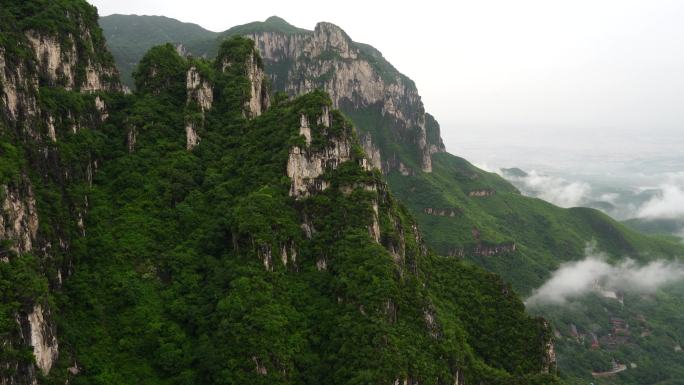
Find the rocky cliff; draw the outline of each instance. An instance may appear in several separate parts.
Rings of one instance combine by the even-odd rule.
[[[0,309],[8,323],[0,322],[0,343],[3,360],[0,366],[0,384],[35,383],[38,371],[47,376],[59,356],[59,339],[52,314],[50,294],[60,289],[63,281],[71,272],[70,248],[75,237],[83,234],[83,218],[88,207],[87,196],[75,191],[90,183],[97,164],[97,157],[86,149],[76,156],[72,151],[77,149],[75,142],[108,118],[104,93],[122,90],[111,55],[106,51],[94,8],[83,3],[61,4],[50,2],[2,3],[0,22],[3,32],[0,43],[0,199],[2,210],[0,216],[0,253],[4,271],[17,275],[17,267],[26,264],[31,267],[22,273],[22,280],[3,293],[8,302]]]
[[[292,95],[297,95],[317,89],[323,89],[331,95],[334,108],[338,108],[347,113],[366,111],[370,114],[377,114],[378,121],[357,125],[361,132],[369,134],[364,141],[366,152],[373,155],[371,160],[385,171],[416,168],[427,173],[432,170],[432,154],[446,151],[439,135],[439,126],[430,115],[426,113],[414,83],[387,63],[378,51],[369,46],[353,42],[342,29],[330,23],[319,23],[313,31],[298,30],[292,33],[266,31],[247,33],[242,29],[228,30],[226,34],[241,32],[255,41],[275,88],[286,91]],[[389,125],[392,129],[380,134],[381,125]],[[270,18],[266,23],[273,22]]]

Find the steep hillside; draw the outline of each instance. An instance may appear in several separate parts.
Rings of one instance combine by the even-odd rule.
[[[526,295],[540,286],[562,262],[583,259],[587,242],[596,242],[598,248],[616,259],[628,256],[644,262],[660,256],[667,258],[684,254],[682,245],[671,240],[651,238],[633,231],[595,210],[583,208],[562,209],[540,200],[522,196],[514,187],[497,175],[479,170],[466,161],[445,152],[436,120],[426,113],[414,83],[399,72],[371,46],[355,42],[340,28],[329,23],[319,23],[313,31],[297,28],[278,18],[270,18],[264,22],[256,22],[232,28],[220,36],[243,35],[255,40],[273,87],[294,96],[321,88],[331,95],[332,104],[352,120],[357,128],[364,150],[372,164],[382,170],[394,195],[409,208],[425,235],[426,242],[441,254],[474,262],[502,275],[520,293]],[[663,321],[675,316],[672,295],[662,296],[663,307],[672,310],[656,315],[658,332],[668,336],[671,345],[684,339],[681,330],[667,329]],[[588,324],[603,325],[606,317],[603,305],[590,300],[590,307],[574,316],[586,318]],[[572,361],[572,351],[561,351],[569,375],[589,379],[591,367]],[[639,369],[647,377],[655,370],[662,370],[665,380],[676,378],[680,366],[664,365],[660,368],[653,366],[647,371]],[[642,355],[644,361],[658,361],[659,353],[651,349],[634,349],[633,356]],[[602,365],[610,362],[612,351],[600,356]],[[561,319],[554,318],[558,327],[566,327]],[[644,347],[646,342],[639,340],[636,346]],[[644,304],[631,302],[639,309]],[[635,377],[622,373],[625,378]]]
[[[0,130],[0,181],[3,210],[0,220],[0,384],[400,384],[557,384],[551,330],[543,319],[528,317],[520,300],[498,276],[459,259],[437,256],[426,246],[410,213],[394,199],[380,172],[366,156],[351,122],[339,112],[326,92],[315,91],[293,98],[271,94],[261,58],[251,40],[236,36],[222,43],[214,60],[181,57],[170,43],[149,49],[135,71],[136,93],[124,94],[98,27],[95,9],[81,0],[0,2],[1,47],[2,123]]]
[[[107,118],[111,94],[121,90],[112,56],[105,48],[95,9],[83,1],[35,1],[19,2],[2,0],[0,4],[0,179],[0,336],[0,384],[28,384],[52,369],[61,351],[55,320],[54,293],[59,291],[73,271],[74,261],[72,252],[76,241],[84,233],[84,219],[90,207],[86,193],[98,166],[99,155],[93,145],[101,139],[93,130],[103,125]]]
[[[312,32],[292,28],[285,32],[269,29],[274,18],[262,23],[252,23],[228,30],[224,35],[230,35],[236,31],[255,40],[275,88],[296,95],[315,89],[323,89],[330,93],[333,103],[353,121],[360,131],[364,150],[387,177],[393,193],[408,206],[425,232],[427,242],[441,254],[461,257],[475,261],[503,275],[522,293],[526,293],[543,282],[549,272],[562,262],[582,257],[587,241],[596,240],[599,248],[615,255],[639,255],[647,252],[671,255],[684,250],[680,245],[646,237],[630,230],[595,210],[580,208],[562,209],[540,200],[522,196],[511,184],[495,174],[484,172],[462,159],[445,152],[440,135],[439,124],[426,112],[414,83],[389,64],[378,51],[367,45],[354,42],[338,27],[328,23],[319,23]]]
[[[251,41],[240,38],[225,41],[215,62],[181,58],[170,45],[153,48],[143,59],[136,73],[137,92],[128,106],[110,118],[129,128],[111,137],[101,171],[95,178],[91,204],[100,209],[89,216],[80,265],[67,285],[63,303],[65,339],[77,353],[74,358],[87,370],[79,380],[85,383],[102,377],[113,383],[176,381],[207,383],[230,383],[390,383],[394,382],[503,383],[534,381],[536,373],[549,370],[544,323],[527,317],[521,304],[498,278],[459,261],[436,257],[426,248],[408,213],[395,203],[379,173],[369,166],[350,123],[332,107],[328,95],[317,91],[291,100],[264,97],[260,58],[254,53]],[[490,312],[509,314],[502,320]],[[506,352],[497,348],[505,340]]]

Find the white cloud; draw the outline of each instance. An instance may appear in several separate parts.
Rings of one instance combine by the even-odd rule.
[[[684,185],[669,183],[660,186],[659,193],[640,207],[637,213],[637,217],[649,219],[672,219],[684,217]]]
[[[598,201],[607,202],[613,204],[615,204],[617,199],[621,196],[620,195],[616,193],[603,193],[605,194],[601,194],[598,198]]]
[[[572,299],[580,297],[594,290],[598,283],[604,291],[625,290],[641,292],[652,292],[663,286],[677,281],[684,280],[684,265],[677,261],[656,260],[644,265],[640,265],[631,259],[625,259],[621,262],[616,264],[608,263],[606,255],[595,251],[593,247],[587,246],[586,257],[582,260],[564,264],[539,288],[525,301],[527,305],[550,304],[563,304]]]
[[[523,193],[540,198],[556,205],[563,207],[574,207],[586,202],[587,198],[591,192],[591,188],[589,184],[585,182],[572,182],[560,177],[546,175],[533,170],[524,177],[507,175],[507,179],[521,189]]]

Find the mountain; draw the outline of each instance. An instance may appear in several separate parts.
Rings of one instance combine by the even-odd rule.
[[[208,49],[215,47],[215,40],[218,34],[191,23],[185,23],[169,18],[161,16],[146,16],[113,14],[99,19],[100,26],[105,31],[104,35],[109,49],[116,59],[116,63],[122,74],[122,82],[132,88],[134,84],[132,74],[134,68],[148,50],[153,46],[169,42],[178,44],[182,42],[193,49],[191,53],[200,56]]]
[[[0,223],[0,384],[346,384],[354,383],[557,384],[551,330],[545,320],[528,316],[518,296],[500,277],[463,260],[437,255],[427,246],[409,211],[395,199],[373,158],[366,155],[353,123],[338,110],[328,93],[316,89],[291,98],[270,90],[263,60],[253,41],[237,35],[222,41],[213,60],[181,56],[172,44],[155,45],[142,57],[134,73],[135,93],[125,93],[97,21],[96,9],[82,0],[34,0],[19,2],[0,0],[0,97],[0,200],[3,208]],[[416,110],[418,129],[425,116]]]
[[[319,23],[313,31],[297,28],[276,17],[264,21],[238,26],[221,33],[218,40],[235,35],[245,36],[255,41],[272,86],[292,97],[321,88],[330,94],[333,107],[340,109],[355,125],[369,162],[382,171],[394,196],[408,208],[424,235],[426,243],[440,254],[473,262],[501,275],[518,292],[526,296],[542,285],[562,263],[584,259],[588,244],[594,244],[616,264],[626,256],[644,264],[660,257],[667,259],[684,253],[682,245],[672,240],[648,237],[632,230],[594,209],[584,208],[562,209],[546,202],[521,195],[517,189],[498,175],[478,169],[465,160],[446,152],[440,137],[440,128],[435,118],[426,112],[414,83],[399,72],[373,47],[353,41],[341,28],[329,23]],[[659,292],[658,302],[665,311],[656,311],[649,305],[651,297],[642,298],[638,293],[627,297],[624,308],[616,308],[611,298],[592,298],[569,313],[552,308],[533,309],[550,317],[559,336],[560,368],[569,381],[594,381],[590,371],[601,369],[615,360],[629,361],[638,366],[619,374],[619,378],[629,383],[639,383],[645,378],[653,378],[653,383],[679,378],[682,366],[674,350],[684,338],[683,331],[667,320],[677,319],[681,308],[676,291]],[[636,325],[647,310],[650,330],[658,337],[657,349],[647,337],[631,338],[628,344],[596,350],[564,338],[570,323],[583,330],[593,330],[601,337],[612,332],[608,320],[611,316],[623,317]]]
[[[43,1],[15,2],[2,0],[0,4],[0,88],[0,200],[2,208],[0,215],[0,319],[0,384],[29,384],[56,365],[60,349],[54,297],[74,268],[72,253],[78,238],[84,231],[84,220],[89,208],[87,192],[98,165],[98,155],[93,144],[100,139],[96,133],[103,125],[108,113],[110,98],[106,95],[122,91],[112,55],[106,49],[94,7],[79,1]]]
[[[672,236],[673,235],[680,235],[684,229],[684,220],[680,219],[664,219],[666,218],[653,219],[632,218],[622,222],[629,227],[648,234],[655,234]]]

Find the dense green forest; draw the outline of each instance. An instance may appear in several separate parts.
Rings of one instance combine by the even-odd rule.
[[[381,106],[341,102],[338,107],[321,89],[299,95],[276,92],[301,77],[324,89],[332,73],[312,78],[305,69],[342,59],[339,53],[327,51],[298,63],[259,57],[253,41],[235,35],[274,32],[287,36],[312,34],[275,17],[217,34],[167,18],[120,16],[100,19],[117,62],[134,93],[122,94],[94,7],[81,0],[0,1],[0,105],[0,199],[2,203],[0,257],[0,382],[64,384],[308,383],[358,384],[377,383],[558,384],[547,350],[554,330],[563,383],[681,384],[682,287],[676,286],[647,295],[626,292],[622,303],[592,294],[568,306],[547,306],[528,309],[553,321],[551,326],[527,313],[517,294],[528,295],[562,263],[583,258],[586,244],[592,241],[615,262],[628,255],[639,262],[682,255],[683,247],[672,239],[646,237],[592,209],[563,209],[522,195],[506,181],[444,151],[431,154],[432,172],[422,172],[413,126],[397,130],[397,121],[385,115]],[[296,151],[324,161],[324,173],[313,182],[313,193],[304,197],[292,196],[288,165]],[[381,81],[416,86],[367,44],[351,43]],[[359,138],[369,134],[384,157],[400,163],[411,171],[369,169]],[[270,76],[270,106],[263,114],[250,111],[254,80],[262,66]],[[602,338],[611,333],[612,316],[631,324],[631,336],[615,346],[592,347],[591,332]],[[51,347],[51,337],[59,341],[59,357],[50,370],[37,370],[39,350]],[[69,64],[49,73],[51,56],[36,51],[35,35],[42,44],[59,44],[59,59]],[[212,92],[210,108],[190,96],[190,73]],[[613,378],[593,379],[589,372],[609,370],[614,360],[630,367]],[[425,113],[426,142],[439,145],[439,124]],[[408,116],[425,114],[420,103],[402,106]],[[84,90],[95,71],[104,85],[95,90]],[[38,316],[42,343],[33,349]],[[345,160],[324,157],[349,148]],[[179,56],[177,44],[182,42],[193,56]],[[310,138],[302,132],[303,118],[308,122]],[[39,222],[33,236],[30,214]],[[26,235],[13,234],[15,222]]]
[[[544,328],[526,314],[516,296],[497,293],[505,285],[497,277],[459,261],[433,256],[407,235],[405,264],[398,267],[384,246],[373,242],[368,232],[373,200],[380,199],[380,220],[384,242],[412,233],[410,215],[394,202],[377,172],[365,171],[359,164],[363,153],[357,143],[356,158],[325,174],[331,188],[300,202],[288,196],[290,180],[283,175],[290,147],[302,143],[297,131],[302,113],[314,121],[331,102],[324,93],[316,92],[291,100],[279,97],[264,115],[249,121],[242,114],[246,78],[237,64],[224,73],[215,69],[225,59],[240,65],[251,51],[251,40],[233,39],[225,42],[215,63],[182,59],[169,44],[151,49],[136,71],[137,94],[118,98],[122,108],[111,116],[104,130],[103,167],[95,177],[86,235],[75,248],[77,268],[56,301],[65,316],[59,319],[66,347],[87,371],[73,383],[386,383],[405,376],[428,383],[451,377],[453,369],[461,367],[467,381],[533,381],[527,374],[540,373]],[[215,85],[214,105],[207,115],[199,146],[188,152],[182,128],[187,114],[184,74],[191,65],[203,69]],[[350,122],[334,111],[331,129],[318,133],[320,147],[337,135],[353,135]],[[121,127],[132,127],[138,132],[134,151],[129,154]],[[424,308],[437,313],[439,332],[425,327]],[[309,240],[299,225],[305,216],[316,230]],[[315,262],[324,256],[327,270],[319,271]],[[363,185],[377,185],[380,192],[368,192]],[[494,316],[499,312],[511,315],[505,319]],[[353,186],[351,193],[344,193],[344,186]]]
[[[17,118],[5,111],[2,121],[0,183],[16,204],[30,206],[34,195],[39,226],[33,251],[19,250],[16,239],[2,240],[0,271],[0,380],[54,384],[274,384],[359,384],[404,381],[429,383],[556,384],[546,349],[552,335],[543,320],[528,316],[519,298],[499,277],[463,260],[438,256],[425,245],[409,211],[395,200],[379,171],[368,167],[351,121],[334,109],[328,94],[319,90],[294,98],[274,93],[268,109],[260,114],[250,113],[255,67],[263,66],[251,40],[237,37],[223,41],[214,60],[181,57],[169,43],[148,50],[133,74],[137,90],[131,94],[106,90],[87,92],[61,86],[73,81],[64,74],[43,73],[44,58],[36,57],[22,32],[27,27],[46,36],[64,36],[60,45],[76,44],[74,31],[93,27],[92,38],[79,53],[87,71],[98,59],[103,67],[112,63],[92,22],[96,11],[81,0],[37,1],[3,7],[3,29],[14,31],[12,44],[26,56],[17,58],[3,40],[3,56],[19,63],[6,78],[16,83],[19,75],[38,78],[21,96],[37,102],[37,112]],[[292,196],[287,170],[293,148],[315,157],[341,147],[349,150],[346,159],[330,158],[309,196]],[[32,342],[39,313],[38,327],[51,330],[59,342],[58,360],[46,370],[36,370],[38,349],[25,341],[21,317],[28,317]],[[212,90],[210,109],[189,96],[188,74],[193,73]],[[188,148],[188,123],[195,129],[200,143]],[[303,119],[309,121],[310,139],[300,133]],[[38,338],[50,337],[41,329]]]
[[[499,274],[521,295],[526,296],[539,286],[563,263],[584,258],[587,244],[592,242],[615,263],[628,257],[641,263],[684,255],[684,248],[676,239],[645,236],[615,221],[598,211],[584,208],[562,209],[541,200],[525,197],[498,175],[478,169],[466,160],[444,152],[432,154],[432,172],[421,172],[416,142],[411,133],[399,132],[397,121],[384,113],[382,104],[359,105],[352,94],[339,100],[339,108],[354,122],[360,136],[369,134],[385,159],[399,160],[409,171],[392,168],[384,170],[392,194],[409,209],[422,231],[426,241],[439,254],[462,258]],[[656,296],[645,299],[636,294],[626,296],[623,308],[616,308],[616,300],[591,296],[568,308],[546,307],[530,309],[533,313],[548,316],[559,336],[557,343],[561,374],[568,382],[669,383],[681,377],[681,354],[674,350],[684,337],[677,325],[682,313],[677,294],[681,288],[676,286],[659,291]],[[333,47],[314,57],[291,57],[271,48],[263,61],[276,89],[290,90],[303,82],[309,82],[323,89],[330,87],[330,79],[336,74],[328,72],[318,76],[316,70],[328,66],[343,67],[356,60],[344,59]],[[647,327],[656,337],[631,336],[628,343],[614,350],[603,346],[597,351],[569,336],[569,323],[574,324],[585,335],[594,330],[601,338],[611,332],[607,320],[612,316],[625,318],[631,325],[643,325],[642,316],[647,319]],[[221,36],[240,34],[255,36],[269,32],[284,39],[297,34],[290,42],[300,41],[315,33],[295,27],[275,16],[263,22],[254,22],[228,29]],[[402,84],[415,88],[412,82],[398,71],[371,46],[350,41],[350,46],[358,49],[357,61],[367,61],[377,76],[387,83]],[[590,373],[594,365],[609,367],[613,359],[637,365],[611,379],[593,379]],[[425,125],[428,143],[439,143],[439,124],[427,113]],[[216,50],[206,47],[218,44],[214,37],[202,45],[188,44],[188,49],[211,57]],[[403,115],[419,114],[423,104],[419,103],[400,106]],[[114,51],[115,57],[128,49],[122,45]],[[179,37],[178,42],[185,43],[191,40]],[[174,30],[178,27],[169,24],[167,28]],[[105,35],[111,31],[105,26]]]

